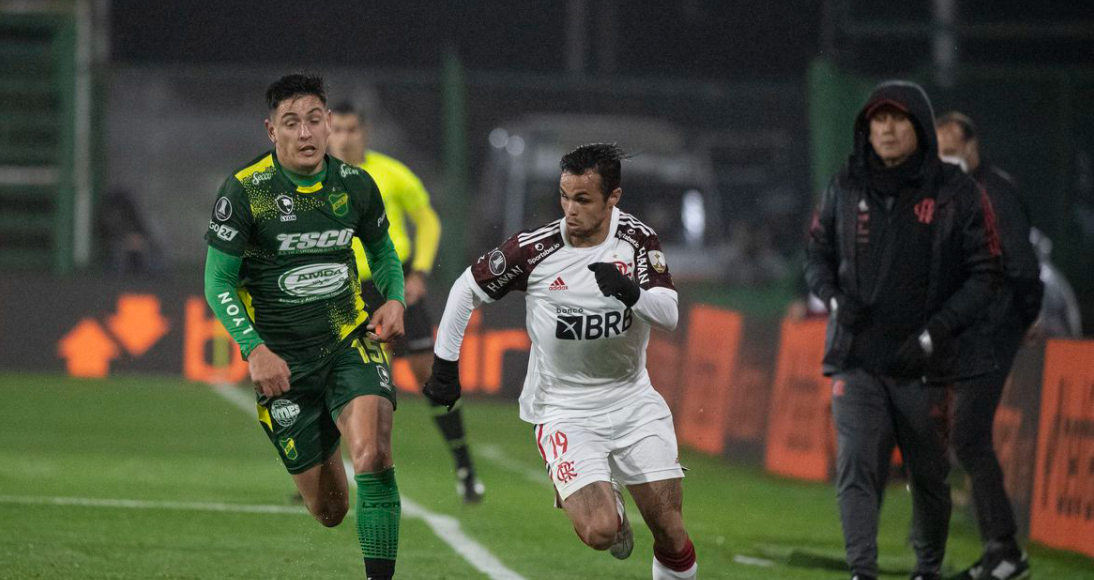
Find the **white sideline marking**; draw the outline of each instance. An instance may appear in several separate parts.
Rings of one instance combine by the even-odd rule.
[[[528,481],[546,486],[551,486],[551,482],[546,473],[545,469],[537,470],[511,458],[503,452],[499,445],[491,444],[481,444],[476,446],[476,451],[474,455],[484,458],[498,466],[508,471],[513,472],[521,476]]]
[[[507,567],[483,546],[465,533],[460,526],[458,520],[450,516],[433,513],[410,499],[402,493],[400,499],[404,514],[409,517],[423,520],[438,537],[449,546],[474,568],[492,580],[527,580]],[[255,413],[255,402],[252,397],[233,387],[225,385],[213,386],[213,391],[247,413]],[[352,464],[344,460],[346,474],[355,473]],[[350,486],[356,485],[352,477],[347,480]]]
[[[16,496],[0,495],[0,503],[5,504],[94,507],[133,509],[195,511],[235,513],[268,514],[307,514],[307,510],[300,506],[291,506],[248,504],[234,504],[203,502],[194,502],[93,498],[36,496]]]

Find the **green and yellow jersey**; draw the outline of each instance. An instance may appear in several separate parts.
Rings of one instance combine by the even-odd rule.
[[[426,273],[431,271],[440,239],[440,222],[429,201],[429,195],[419,178],[401,162],[389,156],[373,151],[366,151],[364,162],[359,167],[367,171],[379,188],[387,211],[389,226],[389,234],[401,262],[405,263],[413,257],[410,265],[411,270]],[[354,241],[354,249],[362,281],[372,276],[360,241]],[[413,222],[415,230],[414,242],[412,243],[407,226],[407,216]]]
[[[361,296],[357,262],[351,245],[360,240],[369,248],[374,267],[381,271],[376,256],[388,248],[396,270],[399,266],[388,236],[388,220],[378,186],[365,171],[328,156],[320,174],[310,178],[294,175],[280,166],[274,152],[266,153],[245,165],[222,183],[205,237],[211,249],[206,271],[206,296],[221,321],[241,346],[244,356],[262,342],[289,363],[315,360],[334,354],[368,318]],[[238,294],[249,316],[244,316],[227,289],[211,282],[210,267],[225,264],[220,273],[238,267]],[[388,299],[402,299],[402,272],[384,268],[385,285],[378,274],[377,282]],[[212,276],[214,282],[222,282],[228,278]]]

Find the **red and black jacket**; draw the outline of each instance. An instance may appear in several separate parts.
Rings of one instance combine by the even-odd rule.
[[[825,191],[810,228],[805,273],[810,290],[827,303],[834,295],[843,294],[868,308],[879,297],[864,295],[859,286],[856,234],[860,200],[869,197],[865,156],[873,153],[868,141],[867,110],[880,100],[900,103],[923,129],[920,142],[924,150],[922,171],[917,180],[926,197],[933,199],[929,270],[925,305],[908,304],[908,308],[923,308],[925,321],[936,319],[950,330],[950,338],[942,342],[928,361],[923,378],[929,383],[946,383],[986,374],[997,368],[989,331],[984,323],[1001,281],[1001,250],[994,211],[986,192],[956,166],[937,161],[933,114],[925,93],[915,84],[899,81],[880,84],[864,106],[855,127],[855,152]],[[851,329],[842,327],[833,315],[829,320],[823,369],[827,376],[847,369],[855,336]],[[873,288],[894,287],[886,278],[893,272],[891,260],[881,259]]]

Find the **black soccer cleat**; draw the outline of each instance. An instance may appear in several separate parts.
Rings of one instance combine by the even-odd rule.
[[[1027,580],[1033,576],[1028,559],[1028,555],[1024,550],[1018,558],[1001,558],[985,559],[983,574],[981,578],[985,580]]]
[[[477,477],[472,469],[464,467],[457,470],[456,487],[457,492],[464,504],[473,505],[481,503],[485,491],[485,487]]]
[[[983,557],[970,566],[970,567],[959,573],[948,577],[947,580],[978,580],[982,577],[984,568],[983,567]]]
[[[956,575],[952,576],[947,580],[1027,580],[1031,578],[1032,574],[1028,559],[1028,554],[1023,551],[1019,558],[998,557],[994,558],[983,557],[967,569]]]

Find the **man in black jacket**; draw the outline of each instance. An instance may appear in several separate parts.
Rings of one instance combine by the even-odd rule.
[[[984,317],[1000,280],[1000,247],[989,200],[958,167],[939,161],[931,102],[917,84],[892,80],[876,87],[854,122],[854,152],[824,194],[810,230],[805,274],[811,291],[831,306],[823,371],[833,378],[832,410],[838,434],[837,490],[848,563],[856,580],[876,580],[880,445],[893,436],[901,449],[910,477],[914,510],[912,539],[918,562],[912,579],[937,580],[943,560],[951,510],[946,452],[947,390],[938,386],[983,375],[996,369],[992,346],[978,322]]]
[[[999,367],[995,372],[955,384],[952,441],[959,462],[970,478],[974,504],[984,549],[982,559],[954,578],[962,580],[1015,580],[1029,576],[1029,565],[1016,540],[1017,528],[1012,507],[1006,493],[1003,474],[992,443],[993,422],[1011,366],[1027,330],[1039,315],[1044,289],[1039,276],[1040,268],[1030,237],[1029,211],[1008,174],[997,167],[981,160],[977,132],[972,119],[960,113],[952,112],[938,118],[936,125],[940,154],[961,161],[968,172],[986,192],[994,208],[1002,249],[1004,283],[991,308],[987,325]]]

